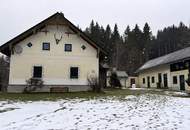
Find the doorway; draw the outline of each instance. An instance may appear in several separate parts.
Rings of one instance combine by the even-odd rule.
[[[184,75],[180,75],[179,77],[180,81],[180,90],[184,91],[185,89],[185,79]]]
[[[162,74],[160,72],[158,75],[158,83],[161,83],[162,81]]]
[[[161,88],[162,78],[162,74],[160,73],[158,73],[158,79],[157,88]]]
[[[147,80],[147,87],[150,88],[150,77],[148,75]]]
[[[131,85],[135,84],[135,79],[133,78],[131,78],[131,82],[130,85],[133,86]]]
[[[163,75],[164,81],[164,88],[168,88],[168,79],[167,74],[165,74]]]

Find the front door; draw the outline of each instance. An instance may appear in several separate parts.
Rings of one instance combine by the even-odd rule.
[[[180,80],[180,90],[185,90],[185,79],[184,75],[181,75],[179,76]]]
[[[163,75],[164,81],[164,88],[168,88],[168,79],[167,74],[165,74]]]
[[[130,83],[131,87],[134,83],[135,85],[135,79],[133,78],[131,78],[131,85]]]
[[[150,77],[148,75],[147,80],[147,87],[150,88]]]

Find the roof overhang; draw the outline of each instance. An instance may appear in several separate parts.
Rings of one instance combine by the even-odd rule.
[[[152,69],[166,65],[175,64],[176,63],[183,62],[187,60],[190,60],[190,57],[188,57],[183,59],[182,59],[170,62],[163,64],[158,64],[160,65],[153,66],[149,68],[142,69],[138,69],[135,73],[139,73],[143,71],[145,71],[151,69]]]

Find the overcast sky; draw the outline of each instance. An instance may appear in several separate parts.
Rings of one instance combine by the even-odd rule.
[[[0,45],[4,43],[43,20],[53,14],[57,12],[63,12],[66,18],[67,18],[76,25],[78,25],[83,29],[89,25],[92,19],[105,26],[109,23],[112,27],[117,22],[120,31],[122,34],[128,24],[133,28],[136,23],[142,28],[145,22],[148,22],[154,34],[156,34],[157,30],[162,28],[173,24],[178,25],[180,21],[184,22],[188,27],[190,23],[190,0],[29,0],[0,0]]]

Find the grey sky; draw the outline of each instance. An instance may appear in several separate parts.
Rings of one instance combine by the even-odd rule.
[[[132,27],[137,23],[139,24],[141,28],[143,27],[145,22],[148,22],[154,34],[156,34],[157,30],[162,28],[173,24],[178,25],[180,21],[183,21],[186,25],[190,25],[190,0],[29,0],[1,0],[0,9],[0,31],[0,45],[6,42],[44,19],[48,17],[56,12],[62,11],[68,19],[76,25],[78,25],[83,29],[89,25],[92,19],[96,21],[105,26],[109,23],[112,27],[116,22],[119,26],[119,29],[122,34],[125,29],[128,24]]]

